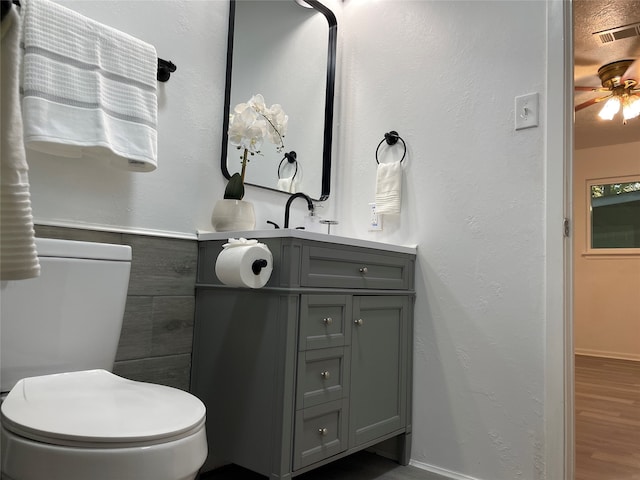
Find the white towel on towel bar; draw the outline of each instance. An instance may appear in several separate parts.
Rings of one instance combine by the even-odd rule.
[[[0,67],[1,79],[0,109],[1,113],[0,160],[0,280],[20,280],[39,276],[40,268],[35,243],[28,172],[23,140],[23,129],[19,95],[20,33],[20,20],[14,6],[2,21],[1,30],[1,63]]]
[[[65,157],[94,157],[108,160],[115,166],[134,171],[153,171],[157,166],[157,54],[154,47],[129,35],[104,25],[48,0],[27,0],[24,15],[24,47],[23,114],[25,126],[25,145],[30,149]]]

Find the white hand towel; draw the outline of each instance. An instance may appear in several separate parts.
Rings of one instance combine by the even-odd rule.
[[[399,214],[401,205],[401,194],[402,172],[401,161],[386,163],[379,163],[377,170],[375,204],[376,202],[376,212],[379,214]]]
[[[107,160],[116,167],[134,171],[153,171],[157,166],[157,97],[156,93],[157,55],[154,47],[142,41],[104,25],[48,0],[26,0],[24,19],[24,45],[23,112],[25,127],[25,143],[28,148],[60,156],[79,158],[92,157]]]
[[[1,54],[1,82],[0,107],[1,113],[0,162],[0,280],[17,280],[37,277],[41,272],[35,244],[27,165],[23,141],[23,128],[19,97],[20,33],[20,18],[14,6],[2,21]]]

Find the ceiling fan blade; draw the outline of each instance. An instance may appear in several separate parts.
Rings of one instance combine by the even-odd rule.
[[[594,91],[592,92],[601,91],[609,91],[609,89],[602,87],[596,87],[578,86],[574,86],[575,90],[580,91]]]
[[[606,99],[611,97],[611,95],[609,95],[604,97],[596,98],[590,100],[575,106],[575,110],[576,112],[583,109],[602,101]]]

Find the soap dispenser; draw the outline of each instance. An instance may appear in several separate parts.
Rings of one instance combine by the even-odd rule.
[[[321,218],[319,214],[318,209],[324,206],[316,204],[314,206],[314,210],[309,212],[309,214],[304,217],[304,226],[305,230],[318,233],[322,232],[321,226],[320,222]]]

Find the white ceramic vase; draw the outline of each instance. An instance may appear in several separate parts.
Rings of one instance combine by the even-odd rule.
[[[251,230],[255,229],[255,214],[253,204],[243,200],[223,199],[217,201],[214,207],[211,218],[211,223],[215,230],[219,232]]]

